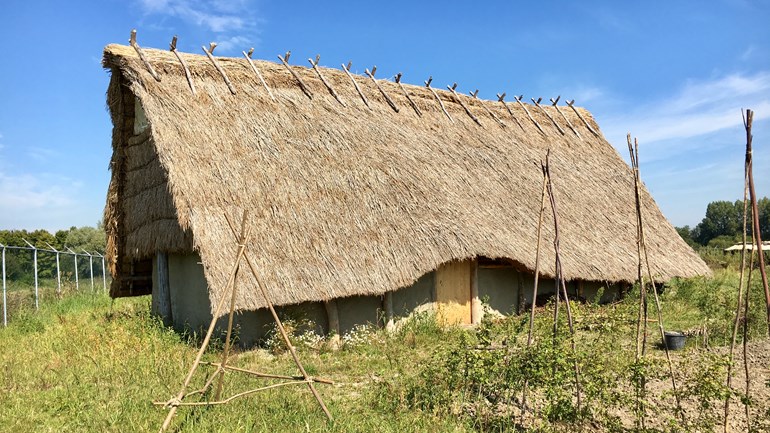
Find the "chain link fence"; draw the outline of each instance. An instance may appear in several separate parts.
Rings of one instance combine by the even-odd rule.
[[[48,243],[46,248],[40,248],[25,240],[26,246],[14,246],[0,244],[2,251],[2,303],[3,327],[7,326],[10,313],[34,306],[35,311],[39,309],[41,300],[53,297],[60,298],[68,292],[81,290],[83,284],[94,293],[99,290],[106,292],[108,275],[103,254],[82,250],[78,252],[68,248],[59,251]],[[27,266],[31,255],[32,267]]]

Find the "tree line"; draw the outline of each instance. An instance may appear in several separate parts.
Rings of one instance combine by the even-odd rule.
[[[705,217],[693,229],[688,226],[675,228],[680,236],[689,244],[694,247],[705,246],[717,248],[725,248],[742,241],[743,225],[743,200],[736,200],[735,202],[725,201],[713,201],[707,205]],[[770,199],[763,197],[757,201],[761,239],[770,241]],[[751,221],[751,207],[748,211],[747,232],[748,240],[753,239],[753,227]]]
[[[7,246],[27,246],[25,240],[38,248],[50,250],[49,245],[60,251],[65,251],[69,248],[78,253],[83,253],[83,249],[89,253],[104,254],[106,243],[106,236],[101,221],[97,226],[71,227],[65,230],[60,230],[52,234],[46,230],[0,230],[0,244]],[[31,282],[34,278],[34,265],[33,252],[29,250],[6,249],[6,278],[10,281]],[[49,278],[56,278],[56,255],[52,253],[38,252],[38,277],[42,279]],[[74,279],[74,260],[71,255],[61,255],[60,259],[62,274],[62,278],[69,278]],[[82,256],[78,258],[78,274],[82,277],[89,275],[90,268],[88,259]],[[94,275],[102,275],[101,259],[94,260]]]

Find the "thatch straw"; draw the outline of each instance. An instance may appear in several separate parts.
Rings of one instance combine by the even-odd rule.
[[[199,251],[209,283],[226,280],[233,240],[223,216],[249,211],[254,241],[249,254],[277,306],[361,294],[376,295],[406,286],[444,262],[479,256],[506,258],[533,270],[542,174],[537,164],[551,147],[552,171],[559,181],[561,243],[565,279],[635,281],[635,221],[632,175],[620,156],[603,137],[585,133],[584,140],[554,132],[539,133],[533,122],[518,128],[478,127],[458,104],[447,101],[445,108],[456,116],[451,123],[440,110],[429,88],[406,85],[423,116],[393,111],[373,86],[361,86],[373,109],[366,108],[344,71],[323,68],[324,77],[350,105],[341,107],[310,68],[291,67],[315,94],[310,102],[287,70],[278,63],[254,61],[279,102],[272,101],[255,79],[246,59],[217,58],[239,91],[233,96],[206,57],[181,53],[188,65],[198,93],[192,96],[179,61],[170,52],[148,49],[144,53],[163,79],[155,82],[132,48],[114,45],[106,47],[104,63],[114,74],[107,97],[115,125],[111,183],[105,217],[109,240],[109,257],[115,269],[122,260],[152,257],[157,250]],[[660,279],[709,273],[708,268],[668,224],[646,189],[642,195],[652,270]],[[134,96],[140,101],[150,126],[150,137],[140,145],[148,148],[129,152]],[[237,308],[252,309],[265,306],[250,275],[241,272]],[[396,83],[379,83],[398,105],[409,104]],[[552,222],[545,221],[544,242],[553,240]],[[478,112],[482,101],[466,97],[464,103]],[[504,107],[494,106],[497,117],[510,121]],[[565,113],[574,125],[584,125],[575,113]],[[542,263],[554,263],[553,252],[544,252]],[[579,109],[594,129],[598,129],[589,112]],[[222,287],[211,287],[213,300],[219,298]],[[543,122],[546,116],[536,112],[531,115]],[[513,106],[520,116],[524,107]],[[543,273],[553,276],[552,266]]]

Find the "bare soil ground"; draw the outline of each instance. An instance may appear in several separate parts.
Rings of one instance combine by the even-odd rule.
[[[770,339],[750,342],[746,347],[748,363],[750,404],[749,411],[751,431],[770,432]],[[726,378],[711,371],[697,371],[705,363],[701,361],[713,355],[723,356],[729,353],[729,347],[714,347],[671,352],[674,368],[679,390],[687,394],[688,388],[697,385],[707,387],[712,383],[724,383]],[[735,349],[731,388],[739,393],[731,398],[729,407],[728,424],[728,431],[737,432],[750,432],[746,416],[746,409],[739,395],[745,395],[746,385],[746,371],[744,365],[743,346],[739,344]],[[647,426],[661,428],[669,421],[669,416],[660,414],[669,413],[656,409],[664,407],[675,407],[676,403],[672,393],[672,382],[667,378],[650,381],[648,385],[650,405]],[[704,404],[696,399],[684,397],[681,402],[688,422],[697,431],[711,420],[717,424],[713,431],[722,431],[721,426],[724,414],[724,402],[713,401],[709,404]],[[665,364],[664,351],[656,351],[654,356]],[[635,421],[632,417],[624,416],[624,423]],[[691,379],[685,384],[682,379],[685,375]],[[693,380],[699,375],[704,379],[697,381]],[[709,390],[700,388],[707,395]]]

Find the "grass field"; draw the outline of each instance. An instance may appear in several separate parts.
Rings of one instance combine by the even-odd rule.
[[[725,344],[729,338],[737,277],[735,271],[723,271],[711,279],[676,280],[662,295],[666,329],[707,329],[712,350],[703,351],[703,336],[691,337],[686,351],[675,354],[676,369],[687,414],[686,423],[678,420],[667,380],[663,351],[655,349],[657,325],[652,322],[648,365],[633,363],[633,335],[636,301],[633,296],[618,305],[575,304],[578,354],[571,354],[564,322],[556,346],[551,339],[551,312],[545,308],[538,312],[535,347],[525,351],[527,316],[486,322],[476,330],[438,327],[431,315],[416,316],[395,333],[364,329],[343,340],[342,348],[334,351],[326,340],[299,336],[294,343],[309,374],[334,380],[335,385],[316,385],[336,419],[328,424],[305,385],[276,388],[217,407],[180,408],[170,431],[193,432],[310,431],[358,432],[477,431],[573,431],[579,424],[591,431],[634,431],[632,372],[643,370],[649,379],[648,417],[660,422],[649,421],[648,431],[716,431],[724,395]],[[177,392],[197,352],[200,336],[182,335],[164,327],[149,314],[149,297],[112,300],[104,295],[80,292],[43,303],[39,312],[26,307],[15,314],[7,329],[0,330],[0,431],[27,432],[130,432],[157,431],[167,412],[151,402],[168,400]],[[289,355],[277,344],[271,348],[238,352],[231,364],[258,371],[292,375],[297,373]],[[765,353],[752,357],[754,363],[764,362],[767,349],[760,289],[755,285],[750,319],[752,350]],[[760,365],[754,371],[752,411],[757,429],[762,416],[769,420],[766,378]],[[227,373],[224,396],[274,382]],[[576,358],[582,368],[583,412],[574,408],[572,364]],[[522,413],[517,404],[524,377],[528,379],[532,411]],[[216,362],[222,352],[219,340],[203,359]],[[193,382],[192,388],[201,387],[210,368],[204,366]],[[733,413],[743,411],[737,394],[733,399]]]

